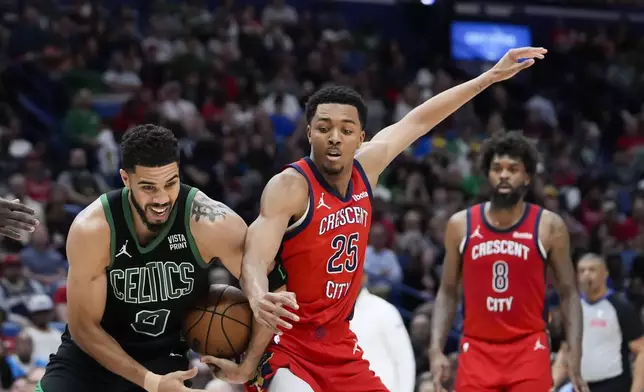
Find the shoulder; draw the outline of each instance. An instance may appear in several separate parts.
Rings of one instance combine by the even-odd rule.
[[[268,182],[263,191],[261,203],[261,213],[272,210],[287,211],[292,212],[293,215],[304,210],[307,206],[309,200],[310,188],[309,181],[305,175],[292,167],[290,167],[272,177]]]
[[[209,239],[217,238],[222,239],[227,239],[240,236],[244,237],[247,228],[246,224],[241,217],[225,204],[209,197],[197,189],[194,197],[191,202],[189,213],[190,225],[190,230],[197,239],[203,236]]]
[[[630,303],[626,296],[622,293],[614,292],[605,298],[615,308],[618,313],[623,312],[634,312],[635,310],[634,306]]]
[[[75,218],[69,230],[67,242],[67,248],[68,252],[77,248],[84,249],[96,249],[105,246],[109,246],[109,242],[111,233],[111,229],[106,217],[106,215],[100,198],[93,202],[79,213]]]
[[[554,246],[555,246],[562,241],[569,241],[569,235],[567,225],[566,223],[560,215],[547,209],[543,208],[541,214],[538,231],[538,234],[541,241],[549,250]]]
[[[468,209],[464,209],[453,214],[448,220],[446,230],[446,234],[449,233],[450,235],[462,237],[466,234],[468,221]]]

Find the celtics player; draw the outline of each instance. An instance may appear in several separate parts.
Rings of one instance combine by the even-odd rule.
[[[181,327],[185,312],[198,300],[207,294],[209,288],[207,267],[217,259],[235,276],[239,277],[245,235],[247,227],[244,221],[224,204],[212,200],[196,189],[182,184],[179,179],[178,144],[171,131],[155,125],[141,125],[130,130],[124,135],[121,148],[123,170],[119,171],[125,186],[100,197],[77,216],[68,234],[67,250],[70,266],[67,286],[69,321],[58,352],[52,357],[37,391],[52,392],[126,392],[135,391],[164,392],[189,391],[183,384],[197,374],[196,368],[188,370],[187,347],[181,338]]]

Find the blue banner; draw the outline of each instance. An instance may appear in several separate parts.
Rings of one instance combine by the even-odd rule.
[[[497,62],[509,49],[519,47],[528,46],[532,46],[532,36],[529,27],[525,26],[495,23],[479,22],[453,22],[451,26],[451,50],[453,59],[460,61],[475,61],[480,60]]]

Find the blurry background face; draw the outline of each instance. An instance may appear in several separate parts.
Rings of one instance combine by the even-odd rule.
[[[178,163],[174,163],[160,167],[147,167],[137,166],[133,173],[120,172],[124,183],[130,189],[130,200],[140,218],[149,230],[155,232],[159,231],[167,221],[178,196],[180,188],[179,173]]]
[[[602,290],[605,286],[608,273],[606,266],[600,258],[592,257],[582,258],[579,262],[577,268],[579,286],[582,292],[587,296],[592,295]]]

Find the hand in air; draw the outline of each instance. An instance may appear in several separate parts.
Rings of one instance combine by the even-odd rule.
[[[442,352],[433,354],[430,359],[431,371],[434,386],[436,392],[448,392],[441,384],[449,379],[450,369],[450,364],[448,359]]]
[[[26,232],[33,232],[38,224],[39,223],[34,216],[36,211],[20,203],[18,199],[12,201],[0,198],[0,235],[2,235],[17,240],[21,240],[22,238],[21,231]]]
[[[250,299],[250,305],[254,315],[255,320],[260,324],[270,329],[276,334],[280,335],[283,333],[278,326],[290,330],[293,326],[282,318],[286,318],[296,322],[299,321],[299,317],[283,307],[285,306],[297,310],[299,307],[296,300],[295,294],[291,292],[282,291],[273,293],[271,292],[267,293],[262,297],[258,299]]]
[[[255,367],[244,363],[238,364],[232,361],[226,359],[218,358],[211,356],[205,356],[201,358],[201,362],[215,367],[214,372],[216,378],[234,384],[242,384],[253,378],[255,371]]]
[[[528,68],[534,64],[536,59],[543,59],[548,51],[544,48],[528,47],[521,48],[510,49],[493,68],[488,71],[489,75],[491,75],[494,81],[498,82],[509,79],[521,71]],[[523,58],[524,60],[520,62]]]

